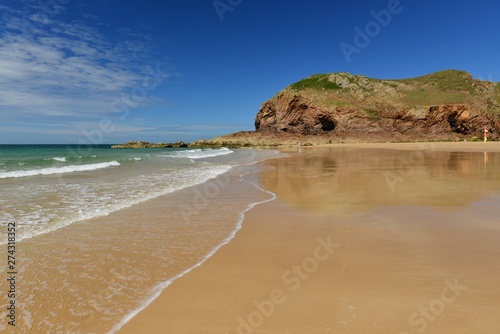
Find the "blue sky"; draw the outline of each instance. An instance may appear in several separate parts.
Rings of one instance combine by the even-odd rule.
[[[254,118],[261,104],[289,84],[316,73],[347,72],[379,78],[408,78],[451,68],[469,71],[474,77],[500,82],[500,19],[500,4],[492,0],[471,2],[410,0],[360,1],[337,1],[183,0],[95,0],[91,1],[69,0],[0,0],[0,143],[115,143],[137,140],[157,142],[191,141],[243,130],[253,130]]]

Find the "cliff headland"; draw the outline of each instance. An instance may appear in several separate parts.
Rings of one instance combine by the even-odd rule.
[[[288,145],[300,142],[307,144],[370,142],[460,141],[467,140],[479,140],[483,135],[484,128],[489,128],[489,140],[498,140],[500,128],[500,83],[475,79],[467,72],[455,70],[447,70],[415,78],[392,80],[368,78],[362,75],[343,73],[317,74],[294,83],[285,88],[269,100],[263,103],[255,118],[255,131],[239,132],[207,140],[198,140],[190,146],[227,146],[231,147]]]
[[[485,128],[489,129],[489,140],[498,140],[500,128],[500,83],[475,79],[468,72],[456,70],[446,70],[419,77],[393,80],[369,78],[362,75],[355,75],[345,72],[313,75],[290,85],[262,104],[255,118],[255,131],[243,131],[206,140],[198,140],[188,145],[182,142],[174,144],[135,142],[114,146],[120,148],[167,147],[271,147],[301,143],[307,145],[335,143],[405,142],[428,141],[470,141],[481,140]]]

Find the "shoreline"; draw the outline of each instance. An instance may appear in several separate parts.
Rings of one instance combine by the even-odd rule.
[[[153,289],[152,294],[145,302],[145,303],[125,316],[122,320],[113,327],[108,333],[114,333],[118,332],[140,313],[151,305],[169,286],[189,273],[202,265],[212,257],[223,247],[232,241],[241,228],[245,217],[246,213],[255,207],[274,200],[276,199],[276,195],[260,187],[256,184],[249,182],[251,184],[261,191],[270,195],[271,195],[271,198],[251,203],[240,213],[239,218],[230,234],[222,242],[216,246],[198,262],[171,278],[159,284]],[[246,174],[258,173],[258,171],[251,171]]]
[[[496,141],[485,142],[487,143],[479,142],[416,142],[394,143],[355,143],[323,144],[312,146],[299,146],[303,149],[320,148],[377,148],[384,149],[407,150],[429,150],[450,151],[473,152],[482,152],[486,151],[491,152],[500,152],[500,142]]]
[[[450,228],[461,216],[439,215],[431,210],[423,212],[424,222],[411,227],[398,224],[396,217],[391,224],[378,222],[382,216],[405,217],[409,212],[385,209],[371,209],[348,218],[344,216],[325,216],[316,211],[308,212],[286,203],[277,192],[278,198],[248,211],[238,232],[233,239],[197,268],[165,289],[157,299],[123,326],[117,333],[136,333],[143,330],[152,333],[176,332],[235,333],[284,332],[288,333],[315,332],[328,332],[333,329],[356,333],[360,330],[379,333],[414,330],[408,320],[421,306],[433,301],[439,291],[451,284],[461,287],[478,284],[466,274],[473,261],[469,258],[464,269],[459,259],[430,236],[451,233],[458,239],[474,246],[479,254],[492,261],[494,256],[484,251],[478,241],[469,240],[463,223],[458,224],[457,232]],[[430,143],[375,144],[334,144],[300,148],[305,153],[335,148],[356,149],[434,150],[440,152],[500,152],[500,144],[461,143],[431,143],[432,148],[421,147]],[[472,312],[465,304],[485,292],[476,287],[476,296],[461,297],[462,302],[454,307],[451,315],[442,315],[435,332],[444,333],[452,328],[458,333],[467,333],[467,328],[451,320],[463,311]],[[488,240],[490,232],[498,236],[498,230],[484,222],[473,231],[478,240]],[[305,321],[293,321],[294,315],[303,313],[324,322],[334,315],[336,322],[323,326]],[[382,302],[388,306],[382,316],[369,305]],[[420,249],[417,241],[431,244],[431,248],[436,254]],[[332,247],[328,257],[318,247],[329,242]],[[416,293],[408,293],[408,282],[419,282]],[[446,225],[436,227],[426,223],[437,217]],[[480,318],[486,324],[491,310],[482,308],[484,313]],[[296,156],[299,148],[291,147],[282,151]],[[367,327],[371,320],[384,324],[374,328]],[[493,281],[484,279],[483,284],[493,290]],[[260,171],[261,182],[264,173],[270,175],[281,171]],[[389,270],[387,274],[375,266],[374,262]],[[407,262],[411,258],[419,260],[418,266]],[[422,272],[422,259],[430,262]],[[442,262],[441,255],[445,254],[450,263]],[[475,216],[467,211],[464,215],[469,218]],[[294,268],[303,268],[295,276]],[[354,283],[342,277],[347,275]],[[450,241],[454,248],[459,244]],[[400,239],[391,238],[395,233]],[[353,239],[354,234],[361,240]],[[399,321],[390,320],[395,316]],[[500,272],[496,265],[495,272]],[[457,288],[457,293],[464,292]],[[373,277],[366,276],[370,272]]]
[[[19,272],[20,292],[16,310],[18,317],[17,332],[22,333],[34,332],[95,333],[113,331],[141,309],[162,289],[172,281],[196,267],[232,237],[242,221],[241,213],[248,210],[255,204],[274,197],[251,184],[241,181],[241,175],[253,173],[263,167],[251,163],[267,158],[281,156],[274,151],[236,151],[232,154],[218,155],[217,159],[199,163],[184,159],[168,164],[161,158],[143,162],[140,155],[123,156],[131,161],[129,169],[108,171],[105,175],[77,174],[58,179],[54,177],[21,180],[27,183],[36,181],[53,189],[58,189],[56,181],[86,190],[93,197],[108,195],[106,186],[116,184],[125,193],[127,182],[150,187],[131,187],[135,194],[145,194],[141,189],[147,190],[146,195],[161,192],[167,192],[151,199],[135,196],[136,200],[145,199],[140,204],[123,207],[91,218],[75,221],[64,228],[55,229],[49,233],[41,233],[33,238],[18,239],[21,263]],[[47,207],[65,199],[55,194],[47,199]],[[128,198],[118,191],[109,193],[119,199]],[[47,226],[38,223],[36,233]],[[179,183],[187,186],[172,192]],[[44,209],[44,201],[39,201],[37,208]],[[114,209],[101,201],[101,208]],[[205,182],[195,183],[203,177],[207,177]],[[197,156],[207,155],[197,151]],[[4,323],[0,329],[8,329]]]

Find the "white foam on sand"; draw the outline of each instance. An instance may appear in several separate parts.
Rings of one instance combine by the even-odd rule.
[[[246,213],[257,205],[272,201],[276,199],[276,195],[275,194],[260,187],[256,184],[252,182],[244,180],[243,177],[251,172],[240,175],[240,178],[245,182],[249,183],[257,188],[261,191],[270,194],[271,198],[261,201],[251,203],[239,214],[239,218],[234,228],[228,237],[225,238],[221,243],[217,245],[197,263],[171,278],[156,285],[151,291],[151,295],[137,308],[128,314],[107,333],[109,334],[115,333],[119,330],[128,322],[153,302],[157,298],[159,297],[162,292],[176,280],[182,277],[201,265],[212,256],[223,246],[230,242],[241,228]]]
[[[82,203],[77,202],[71,211],[73,214],[58,222],[51,225],[47,225],[48,217],[42,219],[39,212],[35,212],[29,217],[28,221],[37,223],[25,225],[23,234],[18,236],[18,241],[35,237],[42,234],[45,234],[70,225],[76,222],[109,215],[113,212],[139,204],[157,197],[199,184],[202,184],[228,171],[232,168],[229,164],[219,166],[190,170],[181,170],[182,174],[175,175],[175,179],[179,182],[170,186],[153,187],[147,193],[143,193],[139,196],[135,196],[102,206],[98,209],[92,208],[86,211],[80,210],[88,205],[85,196],[81,194]],[[0,238],[0,245],[6,243],[6,238]],[[89,196],[94,200],[101,201],[91,193]],[[171,175],[167,175],[166,178],[171,178]],[[149,184],[151,180],[144,181]],[[28,225],[31,229],[27,229]]]
[[[188,150],[176,151],[172,153],[171,157],[179,158],[198,159],[214,157],[234,153],[234,151],[224,147],[219,149],[196,149]]]

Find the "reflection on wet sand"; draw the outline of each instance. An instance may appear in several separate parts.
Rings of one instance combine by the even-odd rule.
[[[277,168],[277,172],[264,172],[261,179],[262,184],[280,198],[301,209],[341,216],[381,206],[425,206],[443,209],[458,208],[500,191],[500,152],[444,152],[428,150],[403,151],[399,150],[355,148],[321,148],[323,149],[304,150],[287,159],[278,159],[271,162]]]
[[[471,152],[431,149],[420,150],[396,149],[393,144],[390,148],[334,147],[303,149],[302,153],[292,153],[290,158],[271,161],[277,170],[263,172],[261,181],[266,188],[276,193],[278,199],[310,213],[310,217],[288,218],[290,229],[296,229],[297,235],[306,236],[312,229],[319,235],[333,235],[341,247],[336,254],[337,260],[331,272],[325,275],[325,285],[317,290],[328,295],[322,307],[312,308],[311,317],[326,309],[330,311],[323,319],[339,319],[337,323],[330,325],[332,332],[353,333],[420,333],[429,327],[429,333],[498,333],[498,323],[495,315],[500,298],[497,281],[500,274],[498,240],[500,233],[499,217],[500,211],[500,153],[496,150]],[[451,283],[461,287],[452,304],[439,301],[439,293]],[[329,305],[332,300],[345,309],[356,310],[356,318]],[[421,313],[433,307],[428,319]]]
[[[446,143],[447,153],[431,149],[412,151],[398,144],[386,144],[386,149],[366,149],[360,146],[327,148],[292,147],[292,157],[263,162],[277,167],[260,174],[259,180],[267,189],[276,193],[277,199],[258,206],[249,211],[237,236],[205,264],[174,284],[154,303],[123,328],[123,333],[290,333],[398,334],[422,333],[443,334],[500,333],[498,321],[500,258],[498,217],[500,213],[500,182],[498,174],[500,146],[488,153],[488,163],[484,164],[484,152],[472,144]],[[329,258],[320,262],[313,251],[318,245],[318,238],[340,246],[333,248]],[[293,289],[286,286],[293,270],[296,284]],[[463,148],[475,149],[477,153],[458,153]],[[277,302],[272,299],[275,292],[283,297]],[[444,143],[436,143],[441,150]]]

